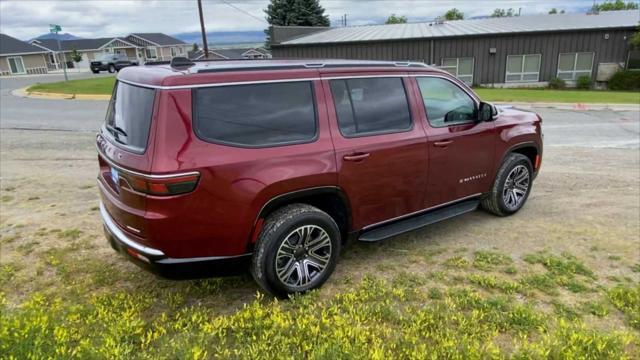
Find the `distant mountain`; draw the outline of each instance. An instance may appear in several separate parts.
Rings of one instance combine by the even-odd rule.
[[[264,43],[265,39],[265,35],[263,31],[231,31],[227,32],[207,32],[207,43],[215,45],[235,44],[246,43]],[[202,46],[202,38],[200,32],[187,32],[189,33],[174,34],[173,36],[188,43],[196,43]]]
[[[65,40],[69,40],[82,39],[69,33],[56,34],[52,33],[45,33],[29,40],[30,41],[34,39],[54,39]]]

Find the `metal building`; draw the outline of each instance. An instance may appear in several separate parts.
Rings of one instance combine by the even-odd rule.
[[[401,61],[419,61],[438,66],[452,73],[469,84],[512,86],[541,86],[551,79],[557,77],[564,79],[570,84],[583,75],[588,75],[595,81],[606,82],[612,73],[623,68],[639,67],[640,51],[632,49],[629,42],[640,21],[640,10],[602,12],[598,14],[573,14],[533,15],[527,16],[387,25],[373,25],[335,28],[317,27],[275,27],[271,28],[272,52],[274,58],[317,58],[364,59]]]

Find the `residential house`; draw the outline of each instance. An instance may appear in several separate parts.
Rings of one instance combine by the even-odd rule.
[[[126,40],[134,44],[138,47],[138,57],[143,58],[147,61],[161,61],[170,60],[174,57],[180,56],[187,57],[187,54],[192,45],[184,42],[178,39],[162,33],[133,33],[126,37]]]
[[[129,59],[138,61],[139,65],[149,61],[169,60],[176,56],[185,56],[190,45],[180,40],[161,33],[141,33],[137,34],[131,34],[126,37],[113,37],[86,39],[66,40],[60,41],[60,49],[63,53],[68,68],[76,67],[82,69],[89,69],[91,61],[98,59],[103,53],[114,53],[125,54]],[[47,51],[47,65],[49,69],[61,69],[63,62],[56,56],[59,52],[57,39],[34,39],[29,43]],[[79,64],[74,62],[71,56],[74,49],[83,57]]]
[[[38,47],[29,44],[5,34],[0,34],[0,75],[37,74],[47,73],[46,58],[46,51]]]
[[[137,46],[129,42],[123,38],[115,37],[109,37],[107,38],[64,40],[58,45],[58,41],[54,39],[34,39],[29,43],[47,51],[47,65],[50,70],[63,68],[62,61],[59,57],[54,55],[62,51],[68,68],[90,69],[90,62],[98,58],[105,53],[121,53],[125,54],[132,59],[136,59],[137,55]],[[71,56],[74,49],[81,55],[82,59],[79,63],[75,63]]]
[[[266,59],[271,58],[271,54],[268,50],[261,48],[215,48],[209,50],[209,59]],[[190,58],[194,60],[204,59],[204,50],[198,50],[198,51],[190,53]]]

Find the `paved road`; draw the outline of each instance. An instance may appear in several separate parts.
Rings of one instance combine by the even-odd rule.
[[[52,100],[23,98],[12,95],[12,90],[28,86],[37,82],[52,82],[65,80],[62,74],[30,76],[6,78],[0,78],[0,128],[54,129],[65,130],[86,131],[95,132],[104,120],[107,105],[106,101],[66,100]],[[99,76],[110,76],[106,74],[96,75],[90,73],[77,73],[69,75],[70,79],[78,79]]]
[[[9,91],[37,82],[61,81],[63,77],[57,74],[53,75],[6,78],[0,79],[0,128],[48,129],[95,132],[103,122],[107,101],[52,100],[21,98],[12,95]],[[543,116],[543,126],[546,146],[607,147],[636,149],[640,147],[640,111],[576,111],[541,108],[533,109]],[[72,74],[71,78],[80,78],[98,76],[88,73],[83,74]]]

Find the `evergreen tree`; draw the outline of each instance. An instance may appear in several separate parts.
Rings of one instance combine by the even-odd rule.
[[[319,0],[271,0],[265,12],[267,22],[272,26],[330,26],[329,18],[325,13],[324,8],[320,5]],[[265,31],[267,38],[266,45],[269,46],[270,42],[270,32],[268,28]]]

